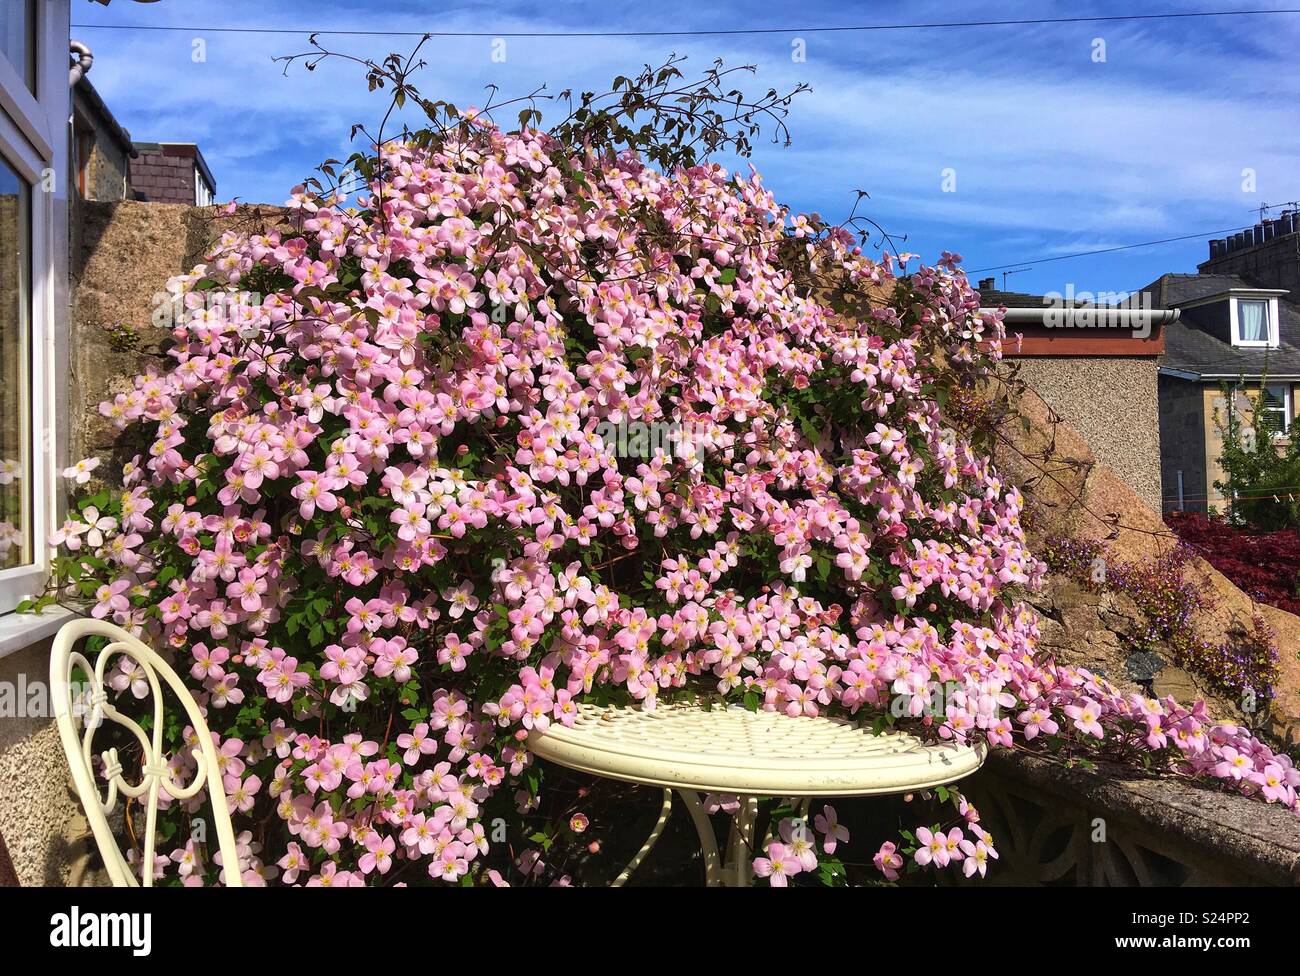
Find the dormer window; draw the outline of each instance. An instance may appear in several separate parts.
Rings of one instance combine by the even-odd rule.
[[[1238,297],[1231,300],[1232,345],[1242,347],[1276,348],[1279,344],[1276,299],[1249,297]]]

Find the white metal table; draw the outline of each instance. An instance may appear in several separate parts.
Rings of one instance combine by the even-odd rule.
[[[571,728],[556,724],[529,737],[529,749],[538,756],[571,769],[625,782],[662,787],[665,793],[660,817],[647,841],[613,884],[621,886],[658,841],[670,814],[674,789],[681,795],[700,838],[708,886],[744,886],[750,881],[757,802],[760,796],[800,798],[899,794],[951,783],[979,769],[987,753],[985,744],[928,743],[899,731],[875,735],[872,730],[842,718],[790,716],[732,706],[707,709],[697,704],[673,703],[648,711],[632,708],[583,704]],[[724,866],[700,793],[736,794],[741,804],[733,818]]]

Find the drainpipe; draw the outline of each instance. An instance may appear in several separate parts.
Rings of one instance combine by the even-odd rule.
[[[81,42],[73,40],[69,43],[70,53],[79,56],[72,63],[70,69],[70,86],[75,86],[91,69],[93,62],[93,54],[87,45]]]

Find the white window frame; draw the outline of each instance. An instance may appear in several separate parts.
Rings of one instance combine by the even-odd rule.
[[[1253,348],[1278,348],[1280,341],[1278,315],[1279,311],[1277,298],[1264,295],[1255,296],[1247,295],[1239,295],[1232,298],[1230,302],[1230,310],[1231,344],[1236,347]],[[1240,334],[1240,305],[1242,301],[1259,302],[1265,304],[1267,336],[1264,340],[1244,340]]]
[[[1282,427],[1277,431],[1272,432],[1271,436],[1275,438],[1289,438],[1293,419],[1292,387],[1290,383],[1265,383],[1260,386],[1258,395],[1262,404],[1266,389],[1272,388],[1282,388],[1283,394],[1281,409],[1283,416]]]
[[[7,614],[25,597],[40,592],[48,575],[52,553],[47,540],[57,521],[62,501],[59,473],[67,442],[66,394],[68,313],[68,134],[71,111],[69,77],[69,0],[44,0],[36,5],[36,95],[31,94],[25,78],[0,55],[0,152],[9,166],[33,188],[31,197],[30,284],[28,300],[30,467],[23,475],[28,481],[33,562],[0,571],[0,615]],[[20,620],[0,618],[0,653]],[[34,617],[37,628],[45,623]]]
[[[195,205],[203,207],[212,205],[214,201],[213,193],[202,173],[197,161],[195,160],[194,172],[195,194]]]

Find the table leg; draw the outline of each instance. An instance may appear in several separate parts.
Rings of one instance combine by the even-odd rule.
[[[671,814],[672,802],[672,790],[664,789],[660,816],[645,843],[619,875],[612,883],[611,887],[622,887],[633,872],[655,846]]]
[[[758,810],[758,801],[756,797],[742,795],[738,798],[740,805],[732,820],[728,843],[728,862],[726,866],[729,886],[738,887],[748,887],[752,877],[752,860],[754,856],[754,831]]]
[[[686,805],[699,837],[705,866],[706,887],[716,887],[724,885],[725,880],[713,827],[697,793],[687,790],[678,790],[679,794]]]

